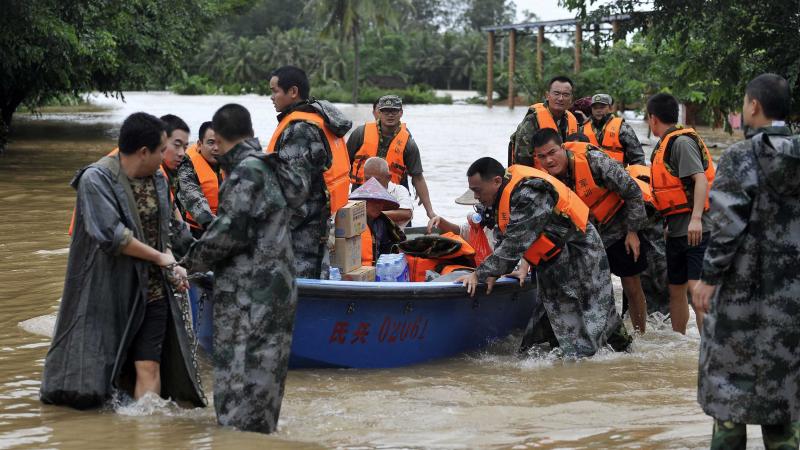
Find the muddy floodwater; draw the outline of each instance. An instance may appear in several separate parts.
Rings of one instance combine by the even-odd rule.
[[[103,410],[83,412],[40,404],[38,397],[42,365],[50,340],[41,334],[51,327],[63,284],[69,241],[67,229],[75,194],[68,184],[75,170],[95,160],[113,148],[121,121],[130,113],[142,110],[157,115],[173,113],[185,118],[194,133],[222,104],[234,101],[244,104],[253,114],[257,137],[265,144],[276,125],[274,109],[267,97],[196,97],[154,93],[128,93],[125,102],[101,97],[95,101],[110,108],[104,111],[17,116],[13,140],[7,153],[0,157],[0,448],[46,448],[69,449],[106,448],[459,448],[707,448],[712,424],[695,402],[699,336],[692,320],[687,337],[672,333],[668,324],[651,324],[647,334],[637,339],[630,354],[604,354],[578,362],[566,362],[545,356],[521,358],[514,355],[519,336],[496,342],[481,352],[406,368],[386,370],[293,370],[289,374],[278,433],[268,436],[241,432],[216,426],[213,409],[187,409],[152,397],[128,406],[110,405]],[[466,188],[465,168],[478,157],[489,155],[505,162],[507,140],[525,111],[454,104],[450,106],[406,106],[404,119],[421,149],[424,168],[436,212],[460,222],[470,210],[452,203]],[[370,107],[340,106],[357,124],[370,117]],[[761,446],[758,428],[750,427],[751,446]],[[424,209],[417,207],[414,224],[426,223]],[[633,122],[645,141],[651,144],[641,122]],[[206,365],[203,383],[210,388],[213,382]]]

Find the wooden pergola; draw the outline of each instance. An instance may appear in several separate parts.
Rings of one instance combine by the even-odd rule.
[[[585,24],[577,19],[567,19],[547,21],[541,21],[482,28],[488,35],[487,62],[487,106],[491,108],[493,104],[494,76],[494,59],[495,39],[499,36],[508,36],[508,85],[509,108],[514,108],[515,104],[514,79],[516,42],[518,35],[531,35],[535,32],[537,36],[536,46],[537,64],[537,73],[540,79],[543,75],[543,49],[545,33],[552,34],[575,33],[575,51],[574,73],[578,73],[581,69],[581,45],[583,41],[583,31],[594,33],[595,45],[595,51],[599,53],[600,40],[603,33],[610,33],[613,41],[615,42],[625,37],[620,33],[620,22],[631,20],[631,16],[627,14],[619,14],[600,18],[597,22]]]

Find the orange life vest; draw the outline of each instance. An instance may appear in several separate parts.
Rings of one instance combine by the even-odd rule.
[[[501,232],[505,233],[510,217],[511,208],[510,201],[512,192],[521,181],[532,178],[542,179],[553,187],[557,195],[557,202],[554,208],[554,213],[567,217],[580,231],[585,231],[588,223],[589,209],[577,195],[559,180],[540,170],[521,165],[513,165],[508,168],[508,173],[511,177],[501,194],[498,210],[497,223]],[[537,265],[541,262],[550,260],[560,253],[561,249],[542,232],[522,256],[533,265]]]
[[[671,143],[676,137],[684,135],[691,137],[699,146],[703,163],[707,165],[704,174],[708,182],[708,188],[705,194],[705,200],[704,211],[709,209],[709,194],[715,175],[715,170],[709,150],[694,129],[681,127],[674,130],[662,138],[658,147],[653,154],[650,184],[656,207],[663,216],[685,213],[691,213],[693,205],[689,204],[681,179],[670,172],[665,162],[665,155]]]
[[[214,170],[208,162],[197,149],[197,144],[194,144],[187,149],[186,153],[191,160],[198,178],[201,189],[209,205],[212,214],[216,216],[218,207],[219,195],[219,188],[220,178],[223,177],[221,173],[219,178]],[[199,229],[201,227],[195,221],[188,211],[186,213],[186,221],[191,227]]]
[[[595,146],[588,143],[577,141],[564,142],[562,147],[574,153],[581,153],[585,154],[589,150],[600,150]]]
[[[364,138],[363,143],[354,157],[350,171],[350,179],[352,183],[360,185],[365,183],[363,166],[368,158],[377,156],[380,136],[380,132],[376,122],[367,122],[364,128]],[[404,154],[405,148],[410,136],[405,124],[401,123],[400,129],[389,145],[385,159],[389,167],[393,183],[400,184],[406,175],[406,167],[404,161]]]
[[[538,129],[550,128],[560,132],[560,131],[552,115],[547,107],[542,103],[537,103],[530,106],[535,112],[538,125]],[[578,132],[578,125],[577,120],[573,114],[569,111],[565,111],[567,122],[567,136]]]
[[[362,266],[375,266],[374,249],[374,242],[372,236],[372,232],[368,225],[361,234],[361,254]]]
[[[273,153],[276,149],[276,145],[282,133],[289,124],[295,121],[303,121],[313,124],[323,131],[332,155],[332,162],[330,167],[325,170],[324,179],[329,195],[331,213],[333,214],[347,203],[350,189],[350,184],[348,175],[350,167],[349,157],[344,139],[334,134],[327,125],[321,115],[314,113],[294,111],[284,117],[279,124],[272,137],[266,150],[267,153]]]
[[[591,120],[583,126],[583,133],[589,138],[590,143],[598,147],[612,158],[620,163],[624,163],[624,150],[620,142],[619,137],[620,129],[624,119],[618,117],[614,117],[607,121],[602,130],[602,143],[599,143],[598,139],[594,131]]]
[[[572,164],[575,183],[575,192],[589,208],[595,219],[601,224],[608,223],[620,209],[624,202],[620,196],[615,192],[603,187],[598,186],[593,177],[587,157],[585,152],[573,152]]]
[[[643,165],[629,165],[625,168],[628,173],[638,185],[642,193],[644,202],[649,204],[655,206],[652,190],[650,184],[651,174],[650,167]]]
[[[74,230],[76,211],[74,207],[70,223],[68,230],[68,235],[72,236]],[[105,156],[114,156],[119,153],[119,148],[115,148]],[[168,179],[167,175],[163,166],[163,165],[158,167],[161,172],[163,176]],[[174,194],[170,188],[170,198],[174,203]]]
[[[467,258],[471,264],[476,250],[465,240],[460,235],[450,232],[446,232],[440,236],[458,241],[462,244],[459,250],[450,254],[434,258],[430,258],[406,255],[406,259],[409,266],[409,280],[413,282],[424,282],[426,278],[426,272],[430,270],[438,272],[442,275],[449,274],[456,270],[463,269],[475,270],[474,266],[459,264],[453,264],[454,260],[461,258]]]

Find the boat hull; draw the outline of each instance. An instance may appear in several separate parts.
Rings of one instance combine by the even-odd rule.
[[[332,281],[300,279],[298,283],[298,303],[290,362],[291,368],[335,367],[358,368],[386,368],[410,365],[480,349],[493,340],[505,337],[516,329],[525,327],[537,302],[535,290],[530,283],[521,288],[516,280],[506,279],[499,281],[490,295],[485,295],[485,287],[481,287],[476,297],[470,298],[461,284],[449,283],[377,283]],[[209,336],[210,321],[202,320],[198,335]],[[208,349],[211,340],[207,338],[201,344]]]

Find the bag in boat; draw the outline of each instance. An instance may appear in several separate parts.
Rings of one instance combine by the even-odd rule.
[[[448,231],[442,235],[426,235],[402,242],[398,246],[405,255],[409,266],[410,281],[417,282],[426,281],[426,271],[434,271],[444,275],[460,270],[474,271],[475,265],[475,249],[460,236]]]

